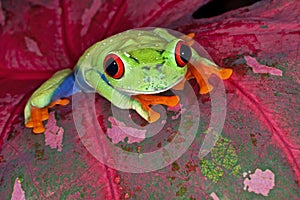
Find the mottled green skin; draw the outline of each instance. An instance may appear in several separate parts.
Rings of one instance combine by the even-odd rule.
[[[159,93],[169,89],[182,80],[186,72],[186,67],[181,68],[177,66],[175,59],[175,47],[179,39],[171,35],[163,29],[156,29],[152,31],[136,30],[131,30],[115,35],[97,43],[89,48],[80,59],[78,63],[79,68],[83,71],[86,77],[86,81],[92,85],[96,80],[87,72],[91,69],[104,74],[103,64],[106,54],[113,53],[119,56],[123,61],[125,68],[125,72],[123,77],[118,80],[105,75],[113,89],[132,94],[148,94]],[[102,90],[110,89],[107,85],[102,85]],[[158,68],[157,64],[163,64]]]
[[[175,48],[177,43],[180,39],[170,34],[164,29],[157,28],[146,30],[129,30],[110,37],[93,45],[83,53],[76,66],[76,70],[80,73],[82,73],[86,83],[96,90],[96,92],[104,97],[117,107],[124,109],[134,109],[144,118],[149,121],[149,113],[143,109],[140,103],[129,96],[132,94],[151,94],[160,93],[171,88],[183,79],[187,70],[187,66],[182,67],[178,67],[175,58]],[[51,98],[55,90],[61,83],[67,75],[71,73],[71,70],[63,70],[58,72],[41,86],[32,96],[28,102],[25,109],[25,123],[29,120],[30,114],[30,106],[42,108],[51,103]],[[119,56],[123,61],[125,69],[124,75],[119,79],[115,79],[105,74],[103,66],[104,60],[109,53],[113,53]],[[192,52],[192,57],[196,59],[203,59],[193,49]],[[100,77],[102,73],[108,81],[108,83]]]

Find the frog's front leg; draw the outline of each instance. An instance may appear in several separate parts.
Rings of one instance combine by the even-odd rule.
[[[61,105],[65,105],[70,102],[66,99],[60,99],[60,98],[69,96],[73,93],[73,89],[74,77],[72,70],[68,69],[60,71],[56,73],[48,80],[39,87],[33,94],[28,101],[25,107],[24,114],[25,122],[25,126],[29,128],[33,128],[33,132],[37,134],[46,131],[42,122],[48,119],[48,109],[58,104]]]
[[[160,114],[154,111],[150,108],[150,105],[155,105],[160,104],[172,107],[177,105],[178,104],[180,99],[179,98],[178,96],[164,96],[148,94],[143,94],[139,95],[136,95],[132,97],[139,102],[144,110],[148,111],[150,117],[148,120],[149,122],[153,122],[157,121],[160,117]]]
[[[136,111],[139,115],[149,122],[153,122],[159,119],[160,115],[149,107],[149,105],[162,104],[171,106],[175,106],[179,102],[179,98],[175,96],[170,97],[166,97],[153,95],[137,95],[131,96],[121,93],[115,89],[111,86],[102,78],[101,73],[94,70],[90,70],[85,73],[86,80],[99,94],[108,100],[114,105],[122,109],[132,109]]]

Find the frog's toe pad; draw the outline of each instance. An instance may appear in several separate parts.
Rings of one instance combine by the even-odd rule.
[[[45,130],[44,126],[37,126],[39,127],[35,127],[34,126],[33,131],[35,134],[39,134],[45,132]]]
[[[201,85],[200,84],[200,89],[199,93],[202,94],[206,94],[212,91],[213,90],[213,86],[208,83],[207,84]]]
[[[148,119],[149,124],[150,123],[152,123],[156,121],[160,118],[160,114],[159,113],[154,111],[151,109],[148,111],[149,116]]]
[[[28,121],[25,125],[26,128],[33,128],[34,126],[33,122],[32,121],[31,119],[30,121]]]
[[[50,103],[49,106],[46,107],[51,108],[55,106],[56,105],[65,105],[69,104],[69,100],[67,99],[59,99],[55,101]]]
[[[224,69],[220,69],[219,72],[222,79],[222,80],[226,80],[227,79],[231,76],[233,71],[231,70],[233,69],[226,68],[222,68]]]
[[[167,100],[164,104],[169,107],[171,107],[175,106],[180,102],[180,98],[177,96],[169,96],[171,97],[166,97]]]
[[[29,128],[33,128],[33,133],[38,134],[42,133],[46,130],[45,129],[42,123],[39,125],[34,125],[33,121],[30,121],[26,123],[25,127]]]
[[[43,126],[42,121],[38,122],[37,122],[30,121],[26,123],[25,126],[27,128],[33,128],[33,133],[38,134],[43,133],[45,131],[44,124]]]

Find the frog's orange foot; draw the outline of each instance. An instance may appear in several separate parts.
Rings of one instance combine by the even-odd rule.
[[[149,116],[148,121],[151,123],[156,121],[160,118],[160,114],[157,112],[156,112],[150,108],[150,105],[155,105],[160,104],[172,107],[177,105],[178,104],[180,99],[179,98],[178,96],[161,96],[157,95],[141,94],[142,95],[137,95],[133,96],[134,99],[140,102],[141,105],[144,110],[147,111]]]
[[[31,115],[29,120],[28,121],[25,125],[27,128],[33,128],[33,132],[36,134],[39,134],[45,132],[45,128],[43,124],[43,121],[47,120],[49,117],[48,109],[56,105],[66,105],[70,102],[69,101],[68,99],[59,99],[59,100],[52,102],[47,106],[43,108],[40,108],[32,106],[30,111]]]
[[[232,73],[232,69],[224,68],[217,68],[219,67],[212,65],[207,64],[209,63],[202,62],[198,61],[200,62],[194,63],[198,66],[196,67],[190,64],[188,64],[188,72],[186,78],[187,79],[194,77],[199,85],[200,86],[200,90],[199,93],[202,94],[206,94],[212,91],[213,90],[213,86],[210,84],[208,80],[212,74],[216,75],[217,76],[221,79],[224,80],[228,79],[231,75]]]

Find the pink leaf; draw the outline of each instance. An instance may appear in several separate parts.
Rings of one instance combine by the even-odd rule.
[[[49,145],[51,149],[53,149],[57,148],[57,151],[62,151],[62,143],[64,130],[63,128],[56,125],[56,120],[54,114],[56,112],[52,112],[50,113],[49,114],[49,118],[47,123],[45,127],[46,130],[44,134],[45,136],[45,143],[48,147]]]
[[[271,67],[269,67],[265,65],[259,64],[257,60],[254,58],[250,56],[244,56],[245,59],[248,66],[252,67],[254,73],[267,73],[278,76],[282,76],[282,71],[278,69]]]
[[[167,110],[170,111],[176,112],[180,111],[182,105],[179,103],[177,105],[172,107],[168,107]]]
[[[174,120],[178,119],[181,114],[187,110],[181,106],[183,105],[181,104],[177,104],[177,105],[172,107],[168,107],[167,110],[170,111],[176,112],[176,115],[174,116],[172,116],[172,120]]]
[[[217,193],[212,192],[210,195],[213,200],[219,200],[219,197],[215,194]]]

